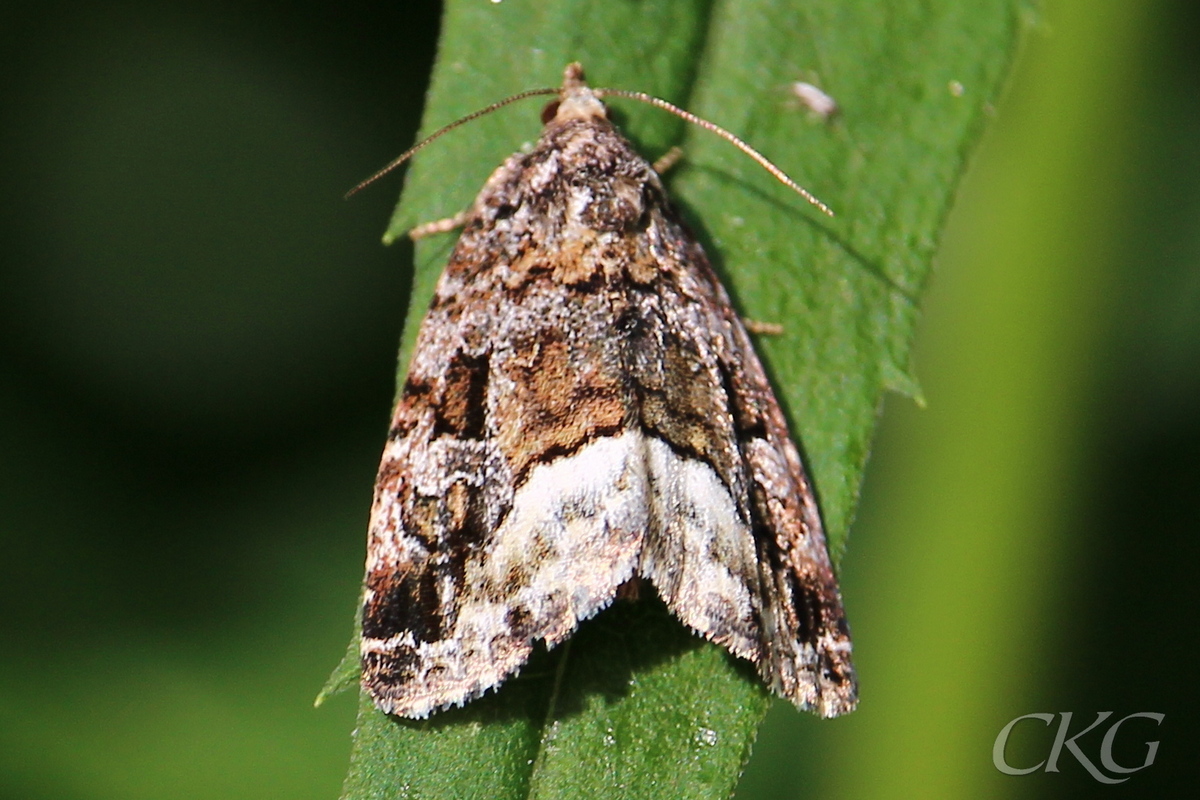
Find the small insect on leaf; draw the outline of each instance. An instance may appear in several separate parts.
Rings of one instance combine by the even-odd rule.
[[[370,520],[361,642],[362,684],[380,711],[417,719],[479,696],[522,668],[538,640],[552,648],[635,584],[655,591],[684,626],[754,664],[769,688],[800,707],[830,718],[853,710],[857,696],[849,633],[812,486],[747,331],[704,253],[673,211],[659,176],[612,125],[602,97],[627,97],[669,109],[731,141],[824,211],[829,210],[738,138],[667,103],[638,93],[588,88],[579,64],[570,64],[560,89],[523,92],[473,116],[526,96],[556,94],[540,138],[531,151],[510,156],[491,176],[470,208],[453,221],[464,226],[419,332],[380,465]]]

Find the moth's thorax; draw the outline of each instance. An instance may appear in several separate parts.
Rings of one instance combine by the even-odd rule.
[[[475,204],[477,231],[486,241],[477,244],[498,251],[517,245],[528,255],[557,255],[562,260],[577,260],[573,273],[588,272],[597,252],[613,253],[639,244],[639,238],[656,224],[667,207],[665,191],[655,171],[610,122],[605,105],[586,83],[581,65],[571,64],[565,69],[563,85],[556,105],[533,149],[509,158],[488,181]],[[473,232],[469,229],[463,240],[468,241]]]
[[[548,125],[530,159],[530,190],[544,189],[561,202],[558,206],[568,226],[578,226],[599,232],[629,233],[645,227],[648,208],[654,205],[665,205],[665,197],[658,177],[650,166],[606,119],[570,119],[560,122],[557,118]]]
[[[548,122],[532,150],[514,155],[493,175],[475,202],[474,219],[467,227],[451,262],[450,273],[488,271],[509,286],[546,274],[565,283],[634,277],[639,281],[657,276],[662,255],[653,252],[661,243],[679,239],[662,183],[651,166],[604,116],[559,115]]]

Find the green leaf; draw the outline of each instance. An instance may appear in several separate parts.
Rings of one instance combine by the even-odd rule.
[[[361,629],[361,603],[355,613],[354,622],[354,632],[345,652],[315,699],[314,706],[319,707],[329,698],[358,685],[361,672],[359,661],[360,656],[359,641],[359,633]]]
[[[817,486],[835,557],[845,543],[878,409],[887,388],[920,397],[907,359],[919,298],[954,191],[1008,71],[1022,29],[1020,5],[1009,0],[963,4],[948,0],[819,3],[754,0],[740,2],[455,0],[447,4],[441,47],[426,113],[426,132],[519,90],[558,85],[565,63],[583,61],[593,85],[646,91],[685,107],[741,135],[833,208],[838,217],[825,218],[726,143],[661,112],[632,102],[613,101],[614,117],[646,157],[654,159],[674,143],[684,146],[686,159],[668,178],[673,197],[704,244],[744,317],[784,325],[784,334],[758,341]],[[532,659],[523,672],[486,697],[419,722],[388,718],[362,699],[345,798],[725,798],[731,794],[769,700],[749,666],[686,632],[657,602],[620,603],[582,626],[568,644]],[[445,137],[414,160],[387,239],[399,239],[411,225],[452,215],[466,207],[502,158],[538,136],[537,103],[533,101],[491,115]],[[401,364],[406,364],[415,333],[454,237],[419,242]],[[837,99],[842,114],[829,122],[814,118],[789,99],[788,84],[798,79],[816,83]]]

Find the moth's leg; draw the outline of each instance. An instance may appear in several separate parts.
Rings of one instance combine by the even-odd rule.
[[[748,332],[755,334],[775,336],[782,335],[785,330],[783,325],[776,323],[764,322],[747,318],[742,318],[743,324]]]
[[[670,169],[681,160],[684,154],[683,149],[677,146],[672,146],[669,150],[657,159],[652,166],[655,172],[661,175]]]
[[[435,234],[447,232],[463,226],[469,218],[469,210],[464,210],[450,217],[422,224],[410,229],[408,235],[413,241]]]

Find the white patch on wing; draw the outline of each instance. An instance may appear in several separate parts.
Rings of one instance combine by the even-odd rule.
[[[415,643],[423,668],[409,687],[406,714],[422,716],[453,698],[474,697],[518,669],[527,658],[534,638],[555,645],[571,633],[579,622],[612,603],[619,586],[637,571],[653,582],[669,607],[686,625],[744,657],[758,659],[757,590],[747,585],[747,576],[757,576],[752,537],[726,487],[709,464],[679,454],[661,440],[632,429],[615,436],[599,438],[570,455],[533,468],[524,484],[514,493],[512,509],[485,549],[468,563],[455,628],[441,641]],[[364,649],[380,651],[414,643],[404,634],[388,642],[374,641]],[[513,630],[511,611],[528,612],[520,631]]]
[[[709,464],[680,454],[658,438],[646,438],[656,525],[653,540],[644,551],[639,572],[652,581],[672,612],[694,630],[722,644],[737,655],[757,661],[760,652],[759,629],[755,611],[759,604],[758,571],[752,533],[740,516],[729,490]]]
[[[550,153],[541,163],[535,164],[526,177],[531,192],[537,193],[543,191],[559,173],[561,169],[558,153]]]
[[[401,697],[376,699],[383,706],[408,716],[425,717],[434,709],[475,697],[513,674],[526,661],[536,638],[556,645],[574,630],[579,620],[591,616],[612,602],[619,586],[633,574],[651,524],[645,436],[629,430],[616,436],[595,439],[574,453],[532,468],[526,481],[514,492],[510,511],[487,545],[467,561],[454,626],[439,641],[417,642],[408,630],[386,640],[362,639],[363,654],[409,648],[415,651],[417,666]]]
[[[570,455],[533,468],[524,484],[513,495],[513,505],[483,558],[470,564],[465,585],[485,587],[484,592],[502,594],[504,606],[528,609],[532,617],[534,635],[553,644],[565,637],[580,619],[587,618],[611,602],[618,586],[632,575],[649,526],[646,463],[641,432],[628,431],[616,436],[599,438]],[[512,576],[521,576],[514,586]]]

